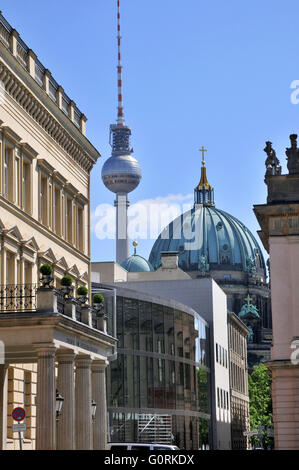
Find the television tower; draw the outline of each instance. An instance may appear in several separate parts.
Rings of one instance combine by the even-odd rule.
[[[102,170],[102,179],[105,186],[111,191],[116,194],[116,199],[114,202],[116,209],[116,260],[119,264],[129,257],[128,218],[127,213],[129,205],[128,194],[138,186],[141,179],[141,169],[137,160],[132,156],[133,150],[130,146],[131,129],[125,123],[123,110],[121,48],[120,11],[120,0],[117,0],[117,32],[118,54],[117,76],[118,96],[118,108],[116,124],[110,125],[110,144],[112,148],[111,156],[104,164]]]

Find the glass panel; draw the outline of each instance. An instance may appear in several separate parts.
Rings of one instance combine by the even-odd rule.
[[[139,312],[140,344],[140,350],[149,351],[153,351],[153,332],[152,317],[151,304],[148,302],[139,301]]]
[[[154,359],[154,406],[157,408],[164,408],[165,406],[165,361],[162,359]]]
[[[155,304],[153,304],[153,311],[154,333],[154,351],[160,353],[164,353],[164,317],[163,306]]]
[[[124,318],[124,348],[134,349],[138,349],[139,344],[138,317],[138,301],[134,299],[130,299],[124,298],[123,304]]]
[[[174,337],[174,311],[172,308],[168,307],[164,307],[164,320],[165,342],[165,353],[170,355],[174,355],[175,353],[174,342],[175,342]]]

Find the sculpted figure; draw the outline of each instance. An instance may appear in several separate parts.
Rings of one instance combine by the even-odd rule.
[[[264,150],[267,155],[267,158],[265,162],[266,168],[266,175],[274,175],[281,174],[281,166],[279,166],[279,161],[276,155],[275,151],[272,147],[272,143],[269,141],[267,141]]]

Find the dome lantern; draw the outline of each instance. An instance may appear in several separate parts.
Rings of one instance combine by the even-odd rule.
[[[204,153],[208,150],[203,147],[199,150],[202,152],[202,161],[201,174],[201,178],[199,183],[194,190],[194,204],[202,204],[206,206],[215,206],[214,199],[214,189],[209,183],[207,177],[204,157]]]

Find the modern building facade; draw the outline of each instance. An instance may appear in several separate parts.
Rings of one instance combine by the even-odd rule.
[[[100,432],[103,427],[102,417],[104,408],[103,379],[108,355],[113,354],[114,340],[98,328],[92,311],[82,309],[75,300],[70,300],[68,307],[64,298],[55,288],[40,290],[39,267],[46,262],[53,267],[54,287],[59,288],[61,278],[67,273],[74,279],[74,289],[84,285],[89,287],[90,273],[90,204],[89,200],[90,172],[100,155],[85,135],[86,118],[32,51],[2,15],[0,15],[0,74],[1,92],[0,115],[0,245],[0,343],[4,348],[4,357],[0,369],[0,448],[19,449],[18,435],[12,431],[12,410],[17,406],[25,407],[27,414],[26,423],[27,429],[23,439],[23,449],[99,448],[104,442]],[[65,399],[56,434],[55,407],[56,387]],[[92,431],[91,396],[98,402],[97,424]],[[75,372],[77,386],[73,385]]]
[[[120,296],[117,317],[121,323],[117,329],[119,362],[111,364],[108,383],[114,392],[109,393],[112,399],[119,389],[122,402],[127,404],[127,408],[117,408],[117,401],[111,403],[109,412],[121,422],[115,429],[119,434],[112,438],[126,440],[131,436],[142,439],[138,432],[138,420],[145,412],[148,417],[155,415],[169,415],[174,416],[172,434],[179,448],[190,448],[231,449],[231,414],[226,295],[212,278],[192,279],[177,266],[177,255],[166,253],[163,257],[163,266],[167,266],[164,270],[135,272],[134,280],[130,280],[128,271],[114,263],[92,263],[93,281],[97,278],[99,287],[102,281],[117,289],[117,296]],[[128,365],[121,361],[128,361],[129,354],[135,362],[134,370],[140,370],[136,384],[144,383],[148,374],[155,374],[148,390],[153,387],[158,398],[153,398],[153,393],[137,387],[135,393],[126,395],[124,384],[125,379],[132,386]],[[164,367],[162,376],[165,384],[161,390],[161,402],[159,402],[159,361]],[[131,416],[130,433],[126,435],[122,422],[126,415]],[[143,339],[146,317],[148,324],[149,346]],[[219,361],[216,350],[216,344],[222,349],[225,360]],[[171,350],[166,348],[169,343],[168,332],[175,342]],[[205,362],[195,359],[205,351]],[[127,342],[131,341],[130,348],[123,346]],[[161,339],[159,335],[159,324],[161,328]],[[136,320],[130,324],[130,317]],[[145,262],[139,260],[141,266]],[[198,374],[198,382],[194,377]],[[193,329],[190,325],[195,322]]]
[[[266,143],[265,151],[267,155],[265,181],[268,191],[267,204],[254,205],[254,211],[261,228],[259,234],[263,244],[270,256],[271,297],[273,322],[273,344],[271,350],[271,359],[267,364],[272,374],[272,393],[275,448],[279,450],[299,450],[299,444],[299,329],[299,293],[298,288],[299,268],[299,151],[297,147],[297,135],[293,133],[290,137],[291,145],[286,150],[288,174],[282,175],[279,161],[270,141]]]
[[[210,391],[209,344],[208,324],[196,312],[177,302],[172,302],[135,292],[128,289],[117,288],[117,325],[118,339],[117,360],[113,361],[108,369],[108,404],[111,441],[119,442],[153,442],[175,444],[182,449],[192,449],[210,445],[211,432]]]

